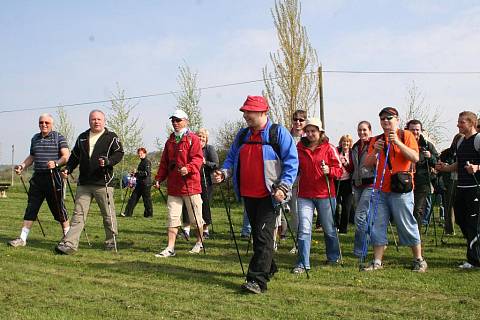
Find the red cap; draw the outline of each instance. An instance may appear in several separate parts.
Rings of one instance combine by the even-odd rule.
[[[240,111],[252,111],[261,112],[268,111],[269,107],[267,102],[265,98],[262,96],[247,96],[247,98],[243,105],[240,109]]]

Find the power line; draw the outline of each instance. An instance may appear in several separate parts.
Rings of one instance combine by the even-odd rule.
[[[122,100],[131,100],[169,95],[181,94],[183,92],[178,90],[176,91],[172,91],[135,96],[127,97],[120,99],[109,99],[88,101],[76,103],[58,105],[54,106],[34,107],[3,107],[7,110],[0,110],[0,114],[28,111],[52,109],[60,107],[68,108],[105,103]],[[399,75],[408,74],[431,75],[480,75],[480,71],[393,71],[373,71],[351,70],[323,70],[323,73],[340,74],[365,74],[369,75],[376,74],[386,74]],[[259,79],[255,80],[252,80],[230,83],[214,85],[199,88],[196,90],[207,90],[228,87],[248,84],[260,82],[264,82],[264,79]],[[309,75],[317,73],[316,71],[306,72],[305,75]],[[270,77],[269,80],[275,80],[282,77]]]

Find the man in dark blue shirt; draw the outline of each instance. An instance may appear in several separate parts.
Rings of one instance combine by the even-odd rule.
[[[55,220],[62,224],[63,236],[69,231],[69,223],[65,206],[63,200],[63,183],[57,167],[66,163],[70,154],[67,143],[64,137],[53,129],[53,117],[49,114],[42,114],[39,118],[39,123],[40,133],[35,134],[31,140],[30,153],[24,161],[15,167],[16,173],[20,175],[24,170],[33,164],[34,172],[30,182],[30,187],[28,193],[28,204],[25,212],[23,226],[19,238],[10,241],[9,245],[16,247],[25,246],[27,238],[33,223],[36,219],[40,208],[44,200],[46,199],[51,212]]]

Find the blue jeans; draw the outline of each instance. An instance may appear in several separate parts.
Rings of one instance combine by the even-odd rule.
[[[359,257],[362,255],[364,243],[366,235],[367,223],[367,216],[370,205],[370,200],[373,189],[372,187],[361,188],[353,187],[355,203],[356,203],[355,218],[356,231],[355,231],[353,252],[355,256]],[[373,211],[369,213],[373,215]]]
[[[298,218],[299,222],[298,229],[298,253],[297,266],[310,269],[310,253],[312,233],[312,224],[314,209],[316,208],[321,221],[324,233],[327,260],[333,262],[339,260],[340,252],[337,234],[334,223],[331,207],[335,208],[336,204],[336,199],[334,198],[316,199],[304,198],[298,198]]]
[[[241,235],[244,235],[249,236],[251,232],[251,227],[246,210],[244,208],[243,215],[243,223],[241,231]]]
[[[406,193],[402,193],[384,192],[380,191],[378,195],[375,195],[374,205],[378,198],[378,208],[372,229],[371,239],[374,246],[382,246],[388,244],[387,233],[387,227],[391,216],[393,216],[396,226],[400,244],[411,247],[421,243],[417,222],[413,214],[414,200],[413,191]]]

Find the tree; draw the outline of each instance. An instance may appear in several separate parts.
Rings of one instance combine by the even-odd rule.
[[[198,131],[202,126],[202,120],[201,111],[199,105],[200,95],[200,91],[197,84],[197,78],[198,74],[192,72],[189,66],[185,62],[185,65],[179,67],[179,74],[177,78],[177,81],[181,89],[181,93],[175,95],[177,100],[178,108],[186,112],[189,118],[189,128],[193,131]]]
[[[220,162],[224,160],[228,151],[233,143],[236,135],[241,128],[245,127],[245,123],[243,119],[232,121],[227,121],[218,131],[216,138],[216,142],[215,147],[219,156]]]
[[[70,148],[73,149],[73,148],[75,141],[75,130],[66,112],[64,107],[61,105],[57,107],[57,118],[55,126],[56,130],[57,131],[64,136]]]
[[[445,135],[445,122],[440,120],[441,116],[441,111],[437,108],[433,108],[425,103],[425,96],[417,86],[414,81],[408,89],[407,94],[407,110],[404,119],[401,119],[400,126],[404,127],[409,120],[416,119],[421,121],[424,132],[423,133],[426,138],[435,144],[439,144],[445,141],[446,136]]]
[[[123,146],[125,154],[119,167],[120,176],[124,174],[127,166],[131,167],[136,159],[135,154],[137,149],[143,145],[142,136],[143,127],[139,124],[139,116],[132,113],[138,104],[131,104],[129,100],[126,100],[125,90],[120,88],[119,84],[117,82],[117,91],[112,93],[110,109],[112,111],[108,115],[106,121],[106,125],[117,134]],[[114,171],[118,173],[118,169]]]
[[[268,100],[271,108],[269,113],[274,122],[281,123],[290,129],[292,116],[296,109],[300,109],[315,113],[314,105],[318,97],[318,75],[316,71],[318,67],[318,61],[316,52],[310,44],[305,27],[301,23],[300,17],[301,13],[301,6],[298,0],[278,0],[271,11],[279,42],[280,48],[276,53],[270,53],[270,58],[273,68],[273,72],[269,72],[266,65],[263,70],[263,77],[266,89],[264,93]]]

